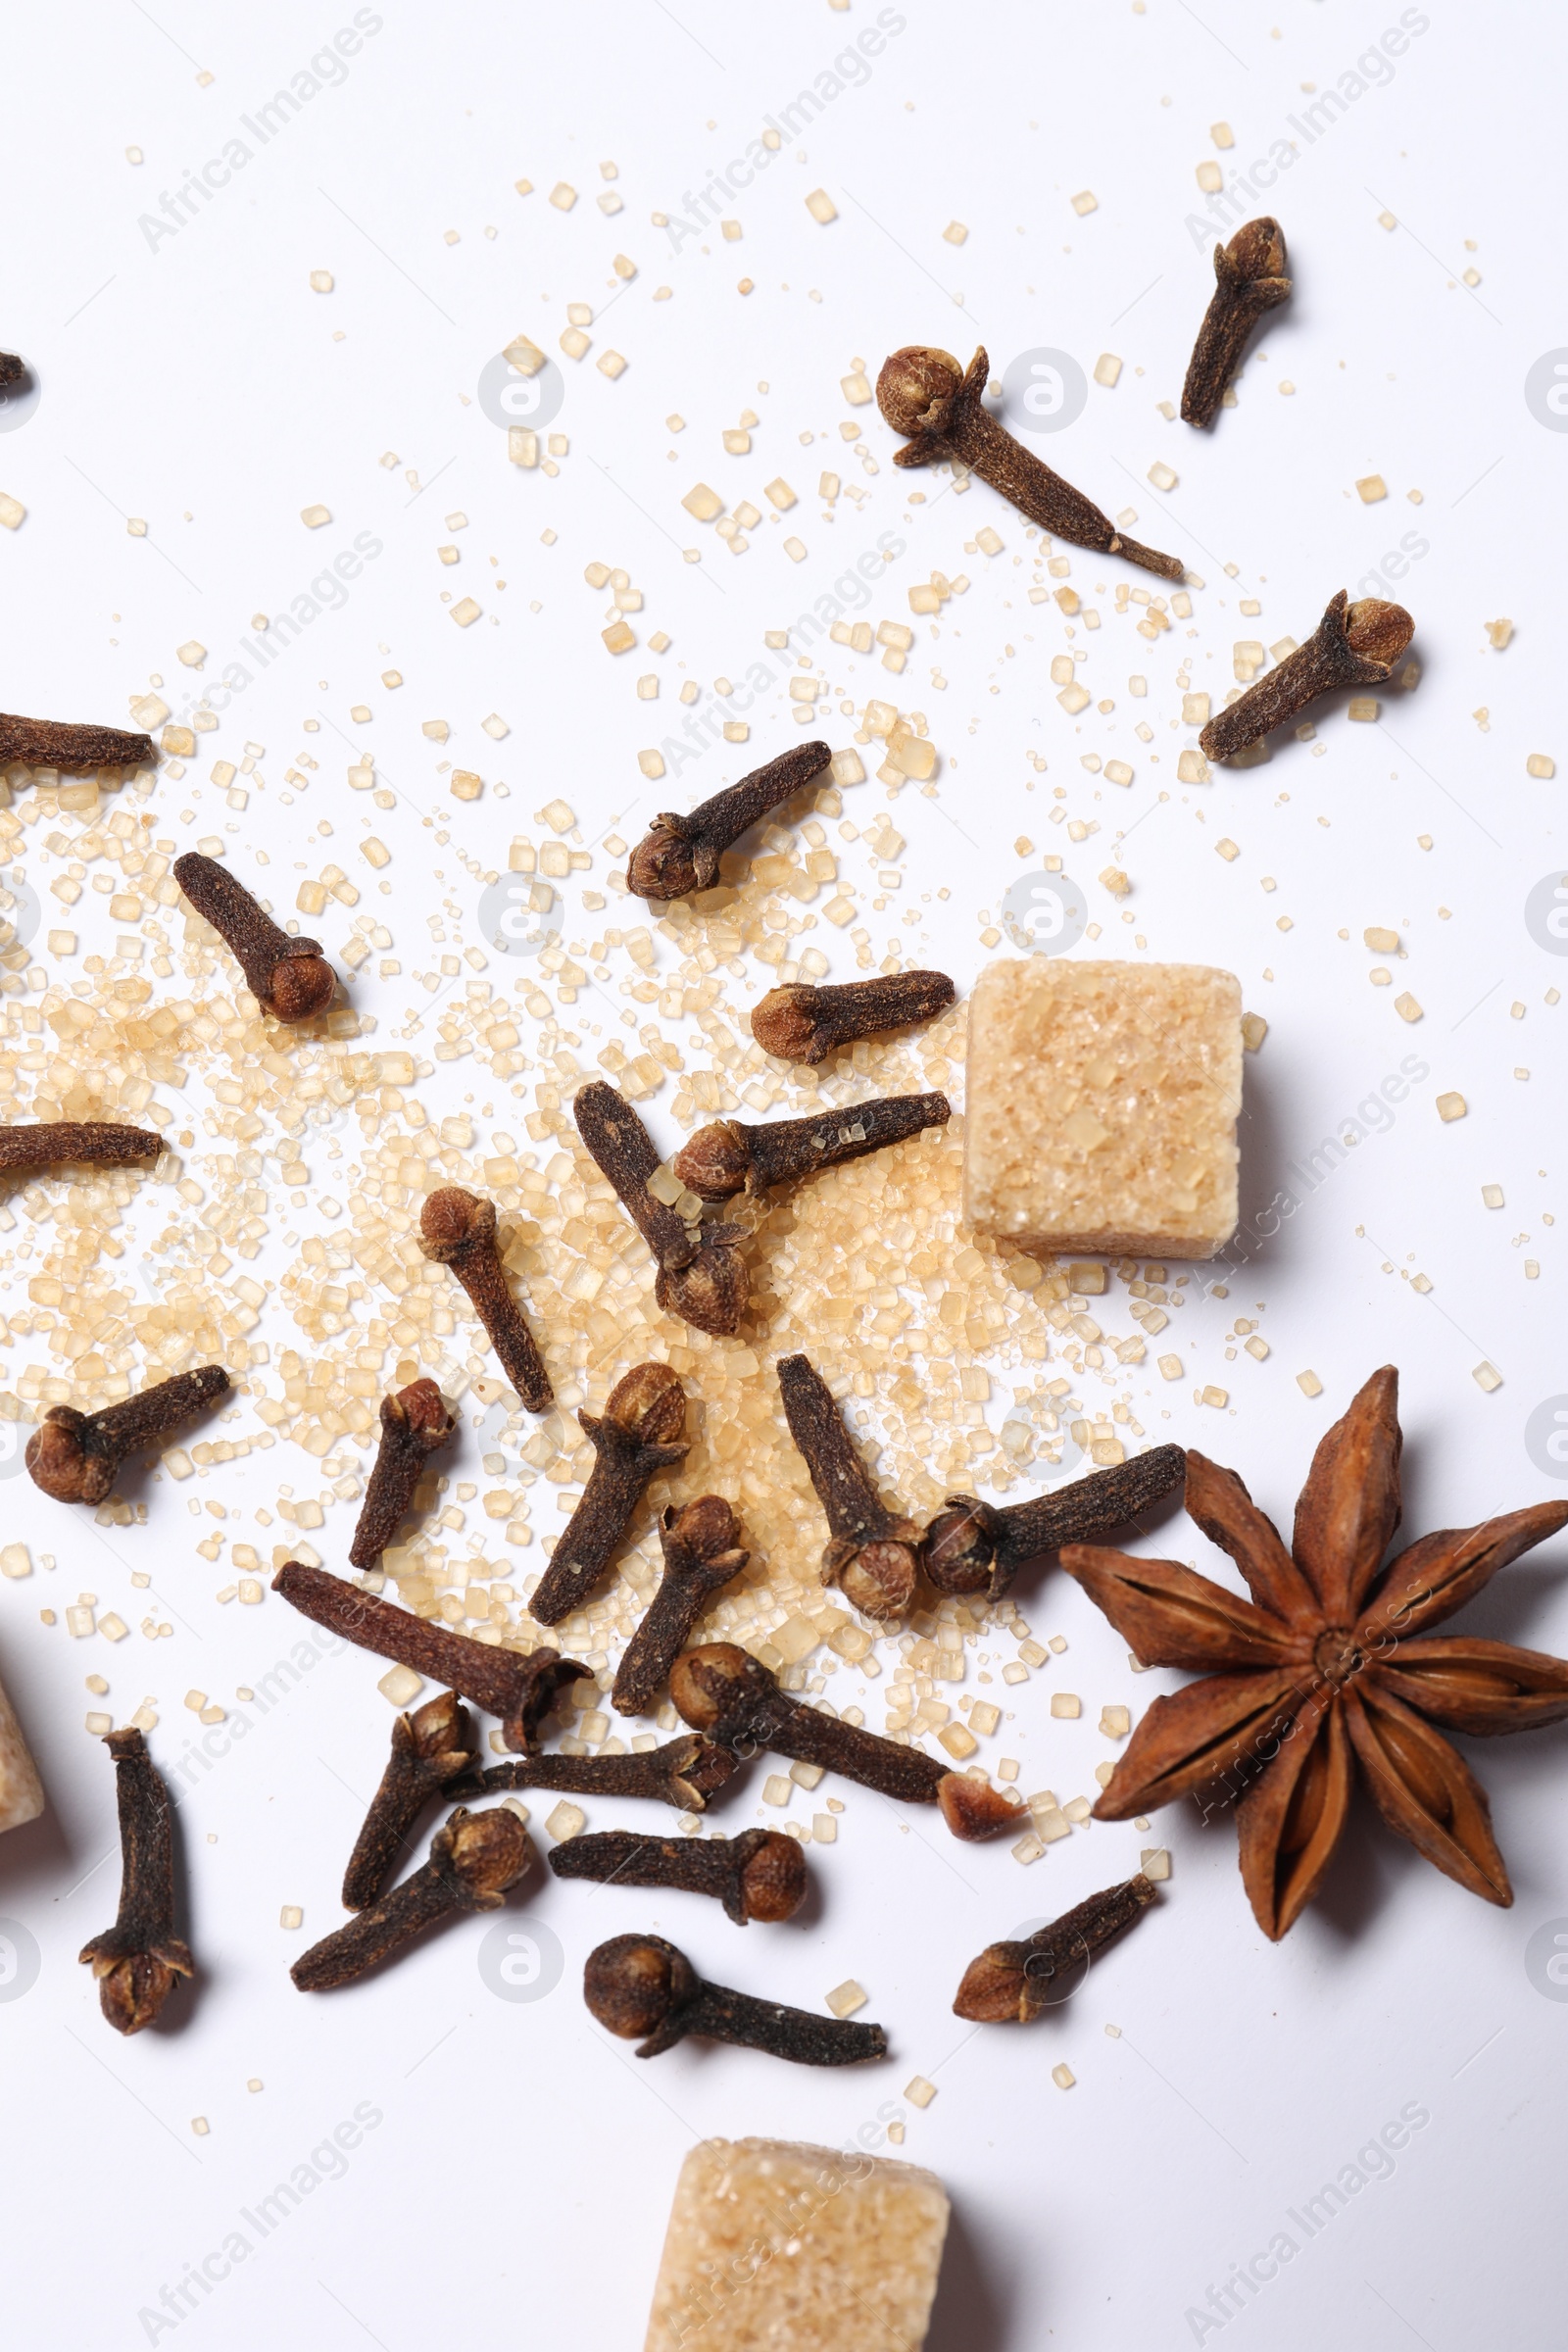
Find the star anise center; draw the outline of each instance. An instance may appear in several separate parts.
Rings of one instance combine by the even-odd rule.
[[[1350,1628],[1326,1628],[1318,1636],[1313,1646],[1313,1663],[1333,1690],[1340,1690],[1358,1674],[1365,1663],[1365,1655]]]

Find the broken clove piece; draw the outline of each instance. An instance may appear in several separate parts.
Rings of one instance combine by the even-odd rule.
[[[160,1134],[111,1122],[49,1121],[30,1125],[0,1126],[0,1171],[65,1164],[117,1166],[156,1159],[166,1147]]]
[[[342,1899],[346,1909],[359,1911],[373,1903],[394,1870],[409,1834],[429,1802],[476,1766],[471,1719],[454,1692],[444,1692],[412,1714],[400,1714],[393,1727],[390,1757],[349,1860],[343,1883]]]
[[[934,347],[910,346],[895,352],[884,365],[875,387],[879,409],[892,429],[912,437],[895,456],[895,465],[907,467],[953,459],[987,480],[1043,530],[1078,545],[1120,557],[1171,580],[1184,577],[1183,561],[1151,549],[1123,535],[1093,503],[1019,443],[982,403],[989,374],[989,357],[981,345],[965,371],[954,356]]]
[[[288,934],[270,918],[250,892],[221,864],[197,851],[176,858],[172,872],[192,908],[219,932],[241,967],[247,986],[263,1009],[289,1025],[305,1021],[328,1009],[336,990],[336,975],[316,940]]]
[[[956,2016],[975,2022],[1033,2022],[1047,2009],[1070,1997],[1062,1983],[1079,1965],[1087,1963],[1155,1901],[1155,1886],[1140,1872],[1128,1881],[1097,1893],[1024,1939],[1002,1941],[990,1945],[967,1967],[953,2005]]]
[[[0,389],[19,381],[26,371],[24,360],[18,355],[7,352],[0,352]]]
[[[1187,1460],[1182,1446],[1167,1445],[1018,1504],[999,1507],[967,1494],[954,1494],[926,1529],[921,1559],[928,1579],[942,1593],[960,1594],[984,1591],[990,1602],[1004,1598],[1021,1565],[1080,1540],[1079,1527],[1092,1528],[1097,1534],[1123,1524],[1183,1484]]]
[[[501,1720],[505,1744],[524,1754],[534,1751],[540,1727],[565,1684],[587,1677],[590,1669],[543,1646],[526,1655],[476,1641],[380,1598],[323,1570],[290,1560],[274,1576],[271,1588],[305,1615],[359,1646],[402,1664],[459,1693]]]
[[[712,887],[717,880],[719,856],[742,834],[826,769],[833,756],[825,742],[813,741],[793,748],[702,804],[686,815],[666,811],[657,816],[649,833],[630,854],[626,881],[630,894],[658,904]]]
[[[644,1238],[660,1266],[655,1295],[660,1307],[717,1337],[735,1333],[747,1303],[747,1277],[737,1244],[742,1228],[726,1224],[704,1228],[695,1215],[689,1223],[674,1204],[658,1198],[649,1187],[662,1163],[639,1114],[612,1085],[598,1080],[578,1090],[572,1111],[582,1141]]]
[[[796,1913],[808,1892],[808,1877],[804,1848],[794,1837],[753,1828],[732,1838],[660,1838],[620,1831],[577,1836],[553,1849],[548,1860],[556,1877],[645,1887],[677,1889],[716,1897],[734,1924],[782,1922]]]
[[[665,1803],[677,1811],[701,1814],[741,1768],[741,1759],[727,1746],[689,1733],[654,1748],[623,1755],[573,1756],[551,1753],[490,1767],[455,1787],[452,1793],[463,1797],[532,1788],[566,1793],[622,1798],[644,1798]]]
[[[869,1036],[936,1017],[956,1001],[954,981],[938,971],[916,970],[852,983],[823,986],[795,982],[769,990],[754,1009],[750,1020],[754,1038],[770,1055],[793,1063],[817,1064],[838,1048]]]
[[[1199,737],[1201,750],[1210,760],[1229,760],[1298,714],[1319,696],[1335,689],[1386,681],[1413,636],[1414,620],[1402,607],[1380,599],[1363,599],[1351,604],[1345,589],[1333,596],[1314,634],[1211,719]]]
[[[914,1595],[921,1535],[912,1521],[890,1511],[882,1502],[826,1385],[804,1352],[781,1358],[776,1371],[790,1432],[804,1459],[829,1524],[830,1540],[822,1554],[821,1583],[839,1585],[854,1605],[875,1619],[892,1619],[906,1613]]]
[[[647,1485],[657,1473],[681,1461],[689,1449],[682,1439],[688,1402],[679,1377],[668,1365],[652,1361],[635,1366],[612,1387],[601,1417],[579,1411],[578,1420],[595,1449],[595,1462],[581,1497],[529,1602],[530,1614],[542,1625],[555,1625],[582,1606],[612,1559]]]
[[[671,1163],[674,1175],[703,1200],[716,1203],[742,1191],[755,1192],[858,1158],[948,1122],[952,1107],[944,1093],[882,1098],[810,1117],[755,1125],[724,1119],[702,1128]]]
[[[893,1798],[911,1803],[938,1803],[950,1832],[965,1841],[981,1841],[1022,1819],[1022,1808],[983,1782],[950,1770],[926,1755],[804,1705],[786,1694],[766,1666],[734,1643],[710,1643],[684,1652],[670,1673],[670,1696],[685,1722],[724,1746],[744,1751],[762,1747],[823,1768]]]
[[[647,2037],[635,2053],[640,2059],[662,2054],[689,2035],[750,2047],[800,2064],[840,2067],[885,2056],[886,2034],[882,2027],[817,2016],[703,1982],[680,1950],[660,1936],[628,1935],[607,1940],[589,1955],[584,1974],[584,2001],[598,2022],[620,2038]]]
[[[738,1543],[740,1531],[728,1502],[711,1494],[676,1509],[666,1507],[660,1533],[665,1564],[662,1583],[621,1656],[612,1694],[612,1706],[623,1715],[648,1714],[710,1596],[746,1567],[750,1555]]]
[[[0,712],[0,768],[11,764],[79,773],[105,768],[127,768],[155,764],[156,750],[149,735],[94,725],[35,719]]]
[[[375,1462],[371,1469],[349,1555],[351,1565],[360,1570],[373,1569],[408,1510],[418,1482],[431,1455],[446,1444],[457,1425],[433,1380],[422,1378],[384,1397],[380,1407],[381,1438]]]
[[[428,1196],[421,1210],[419,1247],[427,1261],[446,1264],[468,1296],[503,1368],[526,1409],[537,1414],[547,1411],[553,1399],[553,1389],[534,1337],[507,1280],[496,1246],[497,1219],[494,1204],[459,1187],[442,1187]]]
[[[151,1761],[140,1729],[124,1728],[107,1734],[104,1741],[115,1762],[122,1880],[116,1925],[88,1941],[78,1959],[93,1969],[104,2018],[122,2034],[134,2034],[154,2021],[178,1981],[195,1975],[189,1946],[172,1933],[174,1904],[172,1810],[166,1786]]]
[[[230,1377],[221,1366],[208,1365],[179,1374],[121,1402],[89,1415],[66,1404],[52,1407],[27,1441],[24,1459],[32,1481],[55,1500],[95,1504],[105,1499],[125,1455],[157,1445],[166,1433],[230,1391]]]
[[[1201,323],[1189,364],[1181,404],[1182,419],[1196,426],[1207,426],[1219,411],[1225,391],[1239,367],[1249,335],[1264,313],[1289,299],[1294,285],[1285,272],[1287,257],[1284,235],[1273,218],[1262,217],[1243,224],[1228,245],[1216,244],[1212,255],[1216,286]]]
[[[524,1876],[536,1858],[534,1846],[517,1815],[503,1805],[476,1816],[460,1807],[432,1839],[429,1859],[415,1875],[307,1951],[289,1972],[294,1984],[302,1991],[329,1990],[362,1978],[380,1963],[396,1956],[416,1935],[458,1911],[490,1911],[501,1907],[507,1891]]]

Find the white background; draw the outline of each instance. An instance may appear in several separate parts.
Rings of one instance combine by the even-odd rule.
[[[1119,825],[1148,956],[1227,964],[1271,1029],[1249,1065],[1243,1198],[1248,1213],[1412,1051],[1430,1073],[1216,1300],[1184,1309],[1190,1372],[1230,1389],[1226,1417],[1149,1378],[1158,1434],[1204,1444],[1286,1515],[1318,1435],[1377,1363],[1402,1368],[1408,1531],[1468,1522],[1556,1491],[1523,1445],[1530,1411],[1564,1386],[1556,1172],[1561,963],[1526,932],[1524,899],[1561,853],[1558,794],[1524,765],[1562,742],[1552,559],[1568,446],[1525,405],[1526,370],[1568,337],[1560,291],[1562,24],[1544,9],[1428,7],[1399,59],[1312,140],[1289,122],[1400,19],[1395,0],[903,9],[875,65],[731,199],[740,243],[657,228],[875,20],[871,7],[613,4],[576,11],[383,4],[359,56],[193,220],[152,248],[138,223],[351,17],[287,0],[263,12],[97,3],[9,14],[1,340],[35,364],[42,404],[0,447],[0,484],[30,511],[1,549],[8,704],[112,721],[193,635],[220,662],[360,530],[385,550],[206,748],[256,738],[280,769],[318,714],[321,781],[268,836],[283,861],[365,748],[400,794],[394,848],[445,792],[418,721],[448,714],[453,759],[512,779],[511,810],[486,796],[467,836],[485,862],[558,791],[594,834],[700,797],[789,737],[781,685],[754,710],[752,747],[649,787],[634,755],[675,721],[604,654],[588,561],[624,564],[706,696],[887,529],[906,543],[870,617],[898,617],[932,567],[971,574],[968,600],[901,684],[943,752],[940,797],[900,799],[910,892],[951,884],[916,942],[967,986],[1024,833],[1066,852],[1115,952],[1132,952],[1096,878]],[[281,1901],[321,1925],[388,1724],[366,1660],[324,1659],[205,1779],[181,1810],[200,1991],[129,2044],[109,2034],[74,1952],[112,1915],[114,1864],[103,1757],[81,1732],[83,1650],[36,1621],[86,1582],[129,1612],[128,1567],[152,1564],[179,1630],[156,1662],[166,1758],[185,1736],[180,1691],[258,1682],[295,1636],[280,1607],[218,1610],[167,1487],[145,1531],[100,1532],[13,1480],[3,1532],[60,1555],[55,1581],[0,1589],[0,1656],[53,1801],[0,1855],[0,1906],[40,1947],[38,1982],[1,2008],[8,2341],[92,2352],[151,2342],[408,2348],[441,2337],[637,2345],[682,2153],[703,2132],[845,2140],[922,2072],[940,2086],[902,2150],[942,2174],[956,2211],[933,2342],[945,2352],[1143,2352],[1203,2340],[1296,2348],[1544,2344],[1559,2293],[1542,2220],[1562,2168],[1561,2006],[1526,1971],[1531,1935],[1564,1913],[1560,1729],[1479,1751],[1517,1905],[1483,1907],[1356,1812],[1319,1902],[1278,1950],[1251,1924],[1227,1825],[1169,1814],[1170,1896],[1059,2019],[970,2035],[948,2008],[960,1966],[985,1940],[1060,1910],[1137,1863],[1132,1827],[1078,1834],[1030,1872],[860,1803],[801,1921],[745,1936],[631,1894],[537,1889],[522,1913],[560,1937],[565,1974],[548,1999],[495,1998],[468,1921],[353,1995],[303,2001],[287,1984]],[[1011,571],[1022,526],[987,489],[894,473],[891,435],[861,409],[875,478],[838,441],[844,372],[910,340],[968,350],[983,335],[994,366],[1041,345],[1126,365],[1045,454],[1203,576],[1192,637],[1081,639],[1117,714],[1074,733],[1047,674],[1063,627]],[[1365,727],[1333,710],[1263,767],[1177,790],[1178,659],[1220,698],[1236,638],[1297,636],[1414,529],[1427,548],[1401,580],[1425,675]],[[717,1974],[808,2004],[853,1972],[893,2039],[887,2067],[835,2079],[704,2047],[642,2066],[587,2020],[576,1980],[589,1941],[655,1918]],[[1224,120],[1242,165],[1297,139],[1276,193],[1297,288],[1211,435],[1167,422],[1209,279],[1195,172]],[[520,327],[555,354],[567,300],[607,305],[616,250],[639,270],[566,380],[560,478],[515,469],[472,395],[483,364]],[[1053,1725],[1036,1690],[1026,1781],[1093,1788],[1095,1697],[1125,1694],[1124,1645],[1055,1570],[1018,1592],[1037,1631],[1065,1633],[1084,1722]],[[361,2105],[381,2117],[347,2162],[177,2324],[140,2316]],[[735,499],[825,466],[868,488],[861,515],[802,496],[798,569],[766,522],[735,562],[677,504],[699,477]],[[1568,1647],[1559,1543],[1503,1576],[1463,1624],[1545,1649]],[[1287,2219],[1407,2104],[1431,2119],[1313,2241]],[[1283,2229],[1301,2249],[1243,2315],[1203,2332],[1189,2310]],[[1269,1360],[1223,1360],[1226,1319],[1261,1306]],[[1364,926],[1404,929],[1394,989],[1370,988]],[[1102,831],[1073,853],[1045,818],[1055,783]],[[1134,787],[1098,803],[1081,751],[1133,760]],[[416,860],[402,857],[393,920],[423,921]],[[717,438],[749,404],[763,419],[742,463]],[[457,571],[435,562],[450,509],[470,517]],[[484,621],[454,630],[440,589],[479,595]],[[280,1476],[274,1456],[233,1474],[241,1502]],[[961,547],[988,520],[1007,549],[990,564]],[[1149,1548],[1205,1551],[1178,1515]],[[392,981],[360,995],[390,1021],[406,999]],[[477,728],[492,709],[513,726],[501,757]],[[1433,1098],[1462,1091],[1469,1118],[1441,1125]],[[819,228],[802,200],[822,186],[840,217]],[[845,660],[858,701],[889,681]],[[623,213],[596,207],[612,157]]]

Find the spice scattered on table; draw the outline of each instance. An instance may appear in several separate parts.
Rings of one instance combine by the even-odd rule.
[[[156,1159],[165,1149],[163,1138],[156,1132],[109,1122],[61,1120],[25,1125],[0,1125],[0,1171],[63,1164],[105,1166],[129,1165]]]
[[[622,1654],[611,1694],[615,1711],[627,1715],[648,1714],[710,1597],[746,1568],[750,1555],[739,1544],[740,1530],[731,1507],[723,1498],[710,1494],[677,1509],[667,1507],[660,1532],[664,1564],[661,1585]]]
[[[931,1094],[876,1099],[843,1110],[757,1126],[726,1119],[703,1127],[672,1160],[673,1174],[704,1201],[718,1202],[744,1191],[752,1193],[856,1159],[920,1134],[927,1127],[947,1124],[952,1108],[945,1094]]]
[[[252,894],[220,862],[197,851],[176,858],[172,871],[191,907],[220,933],[240,965],[247,985],[263,1008],[289,1025],[306,1021],[328,1009],[336,991],[336,975],[315,940],[286,933],[268,916]]]
[[[16,764],[30,768],[50,768],[76,773],[105,768],[127,768],[154,765],[157,756],[149,735],[92,725],[28,718],[14,714],[0,714],[0,766]]]
[[[660,904],[713,887],[719,877],[719,858],[741,835],[823,772],[833,757],[826,743],[814,741],[798,745],[712,797],[685,815],[667,811],[657,816],[648,835],[632,850],[625,877],[631,895]]]
[[[373,1903],[398,1864],[409,1835],[428,1804],[474,1768],[476,1761],[471,1717],[453,1692],[444,1692],[413,1713],[399,1715],[393,1727],[390,1757],[346,1868],[342,1890],[344,1907],[357,1912]]]
[[[91,1415],[67,1405],[53,1405],[27,1441],[24,1459],[33,1482],[52,1498],[67,1502],[99,1503],[109,1493],[126,1455],[157,1446],[168,1432],[230,1392],[230,1375],[221,1366],[210,1365],[183,1372]]]
[[[154,2021],[178,1982],[194,1977],[194,1964],[187,1944],[174,1935],[173,1815],[167,1788],[150,1758],[141,1730],[129,1727],[110,1732],[103,1740],[115,1763],[122,1863],[120,1906],[116,1926],[88,1941],[78,1958],[93,1971],[105,2019],[122,2034],[135,2034]]]
[[[1236,1474],[1189,1451],[1185,1496],[1190,1517],[1238,1563],[1253,1596],[1250,1602],[1184,1565],[1075,1545],[1061,1559],[1145,1664],[1205,1669],[1204,1679],[1151,1703],[1093,1814],[1102,1821],[1139,1817],[1199,1788],[1223,1785],[1236,1809],[1243,1880],[1259,1927],[1278,1941],[1315,1894],[1344,1828],[1357,1766],[1385,1822],[1461,1886],[1504,1908],[1513,1898],[1484,1790],[1437,1725],[1475,1737],[1531,1729],[1568,1716],[1568,1661],[1489,1640],[1427,1636],[1511,1561],[1568,1522],[1568,1501],[1544,1502],[1417,1542],[1379,1571],[1400,1516],[1397,1372],[1387,1366],[1372,1376],[1319,1445],[1298,1506],[1290,1551]]]
[[[441,1188],[427,1196],[421,1211],[419,1247],[427,1261],[446,1265],[467,1295],[508,1378],[527,1409],[537,1414],[549,1410],[554,1391],[531,1329],[511,1289],[497,1250],[497,1217],[494,1203],[456,1186]]]
[[[1091,1960],[1155,1901],[1155,1887],[1142,1873],[1086,1900],[1024,1939],[1000,1941],[987,1947],[966,1969],[953,2005],[956,2016],[980,2023],[1033,2022],[1047,2009],[1068,1999],[1074,1971]]]
[[[1288,299],[1294,287],[1286,274],[1286,241],[1277,221],[1265,216],[1245,223],[1227,244],[1215,244],[1212,257],[1216,285],[1198,335],[1187,371],[1181,403],[1182,418],[1195,426],[1206,426],[1218,413],[1225,392],[1241,363],[1248,337],[1265,313]]]
[[[886,2032],[879,2026],[824,2018],[702,1981],[683,1952],[660,1936],[627,1934],[601,1944],[589,1957],[584,1972],[584,1999],[595,2020],[620,2038],[640,2039],[639,2059],[662,2054],[689,2035],[750,2047],[798,2064],[837,2067],[881,2058],[887,2053]]]
[[[1209,720],[1199,738],[1201,751],[1211,760],[1232,760],[1276,728],[1294,719],[1324,692],[1386,681],[1410,643],[1415,624],[1410,614],[1396,604],[1374,598],[1351,603],[1343,589],[1332,598],[1313,635]]]
[[[997,1506],[973,1495],[953,1494],[925,1532],[921,1557],[927,1578],[940,1592],[954,1595],[984,1591],[990,1602],[1004,1597],[1022,1564],[1125,1523],[1183,1484],[1186,1457],[1181,1446],[1167,1444],[1123,1463],[1091,1472],[1060,1489],[1009,1506]]]
[[[324,1991],[355,1982],[397,1954],[419,1934],[460,1911],[491,1911],[502,1907],[506,1892],[525,1875],[537,1857],[525,1828],[513,1811],[503,1805],[475,1816],[461,1807],[433,1838],[428,1861],[413,1876],[306,1952],[288,1972],[298,1990]]]
[[[742,1758],[727,1745],[690,1733],[649,1749],[618,1755],[539,1754],[490,1767],[455,1787],[453,1794],[464,1796],[534,1788],[611,1798],[641,1798],[663,1803],[678,1811],[700,1815],[742,1769]]]
[[[766,992],[750,1016],[753,1036],[767,1054],[790,1062],[814,1065],[843,1045],[936,1017],[955,1002],[956,987],[947,974],[931,970],[912,970],[852,983],[818,986],[794,981]]]
[[[416,1487],[433,1453],[448,1442],[457,1425],[433,1380],[419,1379],[382,1400],[379,1413],[381,1433],[376,1460],[370,1472],[349,1554],[351,1565],[362,1570],[373,1569],[409,1509]]]
[[[878,1620],[906,1615],[915,1592],[921,1533],[912,1520],[890,1511],[880,1498],[825,1382],[804,1353],[782,1357],[776,1370],[787,1421],[829,1523],[830,1539],[821,1558],[823,1585],[838,1584],[855,1606]]]
[[[660,1307],[715,1336],[728,1337],[737,1330],[747,1302],[747,1276],[737,1244],[742,1228],[730,1225],[703,1226],[696,1212],[689,1218],[679,1209],[679,1185],[672,1200],[663,1199],[652,1188],[662,1169],[658,1153],[638,1114],[614,1087],[597,1080],[577,1091],[572,1111],[582,1141],[660,1264],[655,1296]]]
[[[583,1606],[611,1562],[648,1483],[661,1471],[680,1463],[689,1449],[683,1439],[687,1401],[680,1378],[667,1364],[652,1361],[635,1366],[612,1387],[600,1417],[579,1411],[578,1419],[595,1451],[594,1464],[581,1497],[529,1602],[530,1615],[540,1624],[555,1625]]]
[[[809,1882],[804,1847],[794,1837],[753,1828],[732,1838],[662,1838],[618,1831],[578,1836],[552,1850],[549,1864],[556,1877],[656,1888],[665,1887],[710,1896],[720,1901],[729,1919],[742,1926],[754,1919],[773,1924],[791,1918],[805,1899]]]

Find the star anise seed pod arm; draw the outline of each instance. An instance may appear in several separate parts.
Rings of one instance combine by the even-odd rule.
[[[1234,1559],[1259,1607],[1292,1627],[1315,1627],[1320,1613],[1315,1593],[1288,1550],[1273,1524],[1255,1504],[1238,1474],[1190,1449],[1187,1454],[1184,1500],[1189,1515],[1211,1541]]]
[[[1237,1804],[1241,1873],[1253,1913],[1268,1938],[1279,1941],[1316,1892],[1344,1827],[1354,1781],[1352,1754],[1342,1709],[1328,1691],[1307,1700],[1287,1722],[1283,1735],[1266,1736],[1261,1752],[1270,1760]]]
[[[1568,1523],[1568,1502],[1541,1503],[1493,1518],[1470,1529],[1440,1531],[1421,1540],[1394,1558],[1356,1630],[1357,1639],[1368,1651],[1381,1651],[1391,1640],[1402,1642],[1446,1620],[1478,1593],[1496,1572]]]
[[[1321,1439],[1298,1503],[1291,1549],[1293,1557],[1317,1596],[1323,1622],[1332,1626],[1355,1621],[1400,1519],[1399,1462],[1401,1435],[1396,1415],[1397,1371],[1388,1365],[1376,1372],[1357,1394],[1347,1412]]]
[[[1511,1906],[1513,1895],[1506,1869],[1494,1837],[1487,1794],[1451,1744],[1412,1709],[1365,1678],[1340,1693],[1351,1743],[1374,1801],[1386,1824],[1415,1846],[1436,1867],[1474,1893],[1501,1907]]]
[[[1123,1820],[1147,1813],[1229,1775],[1243,1774],[1288,1737],[1295,1717],[1309,1694],[1290,1672],[1218,1674],[1153,1700],[1139,1722],[1107,1787],[1092,1811],[1098,1820]]]
[[[1401,1641],[1389,1659],[1376,1669],[1376,1680],[1385,1690],[1413,1706],[1431,1722],[1470,1736],[1494,1736],[1541,1727],[1568,1716],[1568,1661],[1507,1643],[1460,1638]]]
[[[1080,1585],[1130,1643],[1144,1666],[1178,1666],[1201,1670],[1305,1666],[1310,1662],[1310,1626],[1303,1638],[1265,1611],[1179,1562],[1144,1558],[1100,1546],[1070,1545],[1059,1554],[1062,1567]]]

